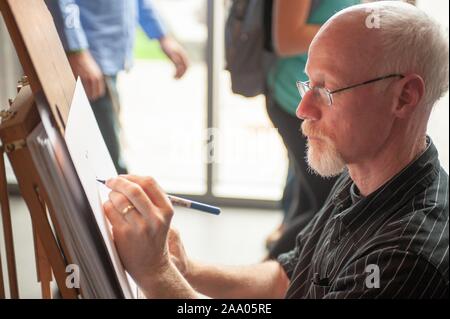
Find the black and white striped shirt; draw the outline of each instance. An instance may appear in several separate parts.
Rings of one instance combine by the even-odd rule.
[[[377,191],[363,199],[351,194],[353,183],[348,173],[344,173],[336,183],[324,207],[298,236],[296,248],[289,253],[280,256],[278,260],[282,265],[291,281],[285,298],[448,298],[449,290],[449,228],[448,175],[442,168],[438,159],[438,152],[429,138],[427,150],[416,160]]]

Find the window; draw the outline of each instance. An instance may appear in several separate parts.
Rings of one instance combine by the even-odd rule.
[[[264,97],[260,96],[252,99],[248,99],[232,94],[229,74],[224,69],[223,34],[226,14],[224,1],[200,0],[154,0],[171,34],[186,48],[191,59],[190,69],[181,81],[173,80],[173,66],[160,50],[157,41],[148,41],[140,30],[137,35],[135,67],[128,73],[121,75],[120,83],[123,108],[122,113],[126,154],[130,169],[134,173],[154,176],[168,192],[201,196],[216,201],[220,198],[245,199],[239,203],[255,204],[255,200],[276,201],[281,198],[287,167],[287,157],[277,132],[271,125],[266,113]],[[218,142],[215,146],[216,155],[213,163],[208,163],[208,127],[213,127]]]

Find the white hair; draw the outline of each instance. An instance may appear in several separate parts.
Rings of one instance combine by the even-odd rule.
[[[382,62],[383,66],[380,71],[380,76],[393,73],[403,74],[408,72],[416,73],[422,77],[426,86],[423,104],[431,108],[449,89],[449,53],[448,30],[444,30],[440,24],[424,12],[412,5],[401,1],[378,1],[355,6],[353,10],[360,6],[368,15],[373,14],[378,15],[382,49]]]
[[[339,153],[332,142],[328,140],[326,145],[321,147],[323,148],[317,151],[311,141],[308,141],[307,146],[307,151],[306,160],[308,164],[310,172],[315,174],[324,178],[332,178],[340,175],[344,170],[346,165],[345,161]]]

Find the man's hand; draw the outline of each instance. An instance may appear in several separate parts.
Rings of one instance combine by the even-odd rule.
[[[94,101],[104,96],[105,94],[105,83],[103,74],[100,68],[88,50],[84,50],[76,53],[71,53],[68,55],[68,59],[75,77],[80,77],[88,97],[90,101]]]
[[[183,245],[180,238],[179,232],[172,228],[169,230],[168,241],[170,255],[170,259],[177,268],[182,275],[186,278],[188,276],[191,269],[191,265],[186,253]]]
[[[172,62],[176,69],[175,79],[180,79],[185,73],[188,67],[188,60],[187,55],[184,49],[173,39],[171,37],[165,36],[159,40],[161,48],[166,55]]]
[[[109,180],[105,183],[112,191],[109,196],[110,200],[104,204],[105,213],[112,226],[113,237],[120,257],[125,268],[135,280],[139,284],[151,281],[154,277],[166,272],[173,266],[170,260],[168,248],[168,234],[173,213],[173,207],[167,196],[158,185],[154,179],[127,175],[122,175],[117,178]]]

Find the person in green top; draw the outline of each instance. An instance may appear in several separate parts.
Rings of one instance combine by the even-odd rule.
[[[270,245],[269,258],[275,258],[279,255],[292,249],[295,245],[295,239],[300,230],[309,222],[325,201],[336,179],[324,179],[309,171],[305,158],[306,152],[306,140],[300,133],[301,121],[296,117],[295,113],[301,99],[296,86],[296,81],[307,81],[308,79],[304,71],[308,56],[309,45],[323,24],[337,12],[349,6],[360,4],[360,0],[274,0],[272,15],[272,40],[275,51],[279,57],[268,75],[268,91],[266,95],[268,115],[279,132],[288,151],[289,163],[289,174],[284,194],[285,208],[285,215],[282,223],[268,240]]]

